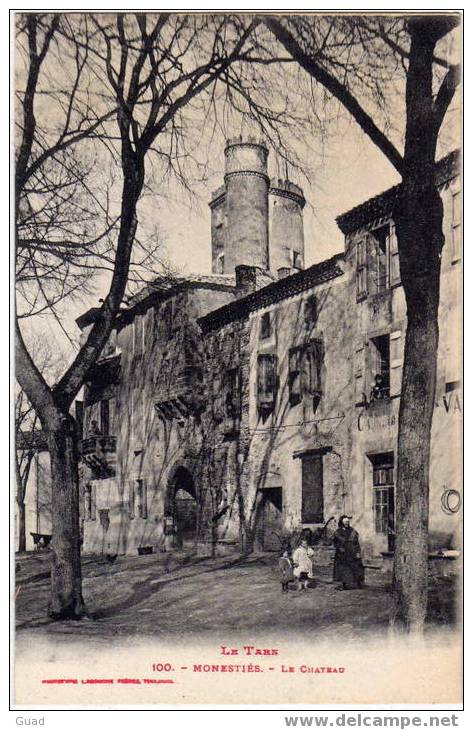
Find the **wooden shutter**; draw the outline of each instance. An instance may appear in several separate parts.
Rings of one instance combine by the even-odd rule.
[[[318,339],[309,341],[304,350],[304,372],[304,390],[311,395],[320,395],[322,392],[322,374],[323,352],[323,342]]]
[[[368,246],[368,240],[366,236],[356,242],[356,289],[357,299],[361,299],[367,296],[368,292],[368,270],[367,266],[368,260],[368,256],[367,252]]]
[[[270,354],[259,354],[257,362],[257,401],[259,409],[269,411],[273,410],[275,403],[277,384],[277,356]]]
[[[366,294],[373,294],[378,292],[378,242],[374,235],[369,234],[367,238],[366,249],[367,286]]]
[[[289,395],[289,401],[291,405],[296,405],[301,401],[302,397],[301,368],[301,347],[291,348],[289,352],[288,373]]]
[[[355,395],[355,403],[359,404],[363,403],[366,397],[365,376],[365,356],[366,354],[364,341],[359,341],[355,347],[354,362]]]
[[[400,284],[400,271],[399,260],[398,243],[394,224],[390,223],[389,242],[389,251],[390,269],[389,273],[390,285],[392,287]]]
[[[302,456],[302,498],[301,521],[304,523],[324,523],[323,485],[323,456],[320,454]]]
[[[404,346],[405,337],[402,330],[397,330],[390,333],[390,396],[398,396],[401,392],[403,366]]]
[[[317,298],[314,294],[305,301],[304,306],[304,319],[306,327],[309,328],[313,326],[316,323],[318,314]]]

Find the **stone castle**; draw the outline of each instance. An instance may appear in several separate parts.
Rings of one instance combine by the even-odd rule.
[[[400,283],[396,234],[391,215],[397,188],[391,188],[336,219],[345,237],[345,251],[316,265],[304,268],[303,191],[290,181],[269,179],[267,169],[268,148],[262,140],[237,138],[226,144],[224,185],[211,196],[212,274],[158,278],[130,300],[87,384],[80,414],[83,430],[81,477],[84,552],[143,553],[188,547],[204,555],[233,550],[278,550],[286,539],[310,529],[315,540],[323,540],[343,512],[351,516],[368,556],[391,552],[394,546],[397,428],[406,320],[403,290]],[[437,397],[432,430],[430,520],[432,550],[449,550],[458,546],[462,492],[461,459],[461,223],[458,155],[453,153],[438,163],[437,176],[444,203],[445,244],[442,265]],[[76,320],[85,336],[98,310],[92,308]]]

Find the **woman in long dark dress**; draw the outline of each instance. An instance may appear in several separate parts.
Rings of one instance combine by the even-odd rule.
[[[350,519],[347,515],[342,515],[339,520],[338,527],[333,537],[333,541],[335,548],[335,556],[333,581],[342,583],[342,588],[347,589],[356,587],[361,588],[364,584],[364,568],[361,558],[361,550],[359,540],[359,536],[356,530],[350,526]]]

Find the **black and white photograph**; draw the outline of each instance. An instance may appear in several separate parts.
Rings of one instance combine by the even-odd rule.
[[[90,707],[137,705],[462,705],[463,460],[462,11],[38,10],[10,10],[13,267],[11,531],[14,656],[13,701],[17,706]]]

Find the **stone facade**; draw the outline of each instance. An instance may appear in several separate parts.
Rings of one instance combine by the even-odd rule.
[[[279,550],[285,539],[307,527],[325,539],[342,513],[350,513],[361,534],[366,555],[392,549],[395,530],[392,511],[395,485],[397,424],[406,309],[398,275],[395,231],[390,217],[395,188],[337,219],[345,237],[345,252],[307,269],[297,270],[303,263],[302,191],[288,181],[268,181],[266,171],[267,150],[261,142],[236,140],[227,144],[225,185],[214,194],[211,205],[213,275],[165,280],[161,277],[134,298],[120,315],[109,346],[93,372],[84,396],[83,489],[84,551],[122,553],[139,549],[166,550],[187,546],[206,554],[234,549]],[[439,166],[439,182],[444,200],[446,244],[442,264],[438,396],[432,432],[431,527],[432,548],[452,548],[458,543],[461,439],[460,306],[461,266],[458,245],[458,173],[455,155]],[[77,321],[86,334],[96,311],[91,310]],[[224,254],[223,276],[217,273],[217,258]],[[270,261],[280,264],[277,276]]]

